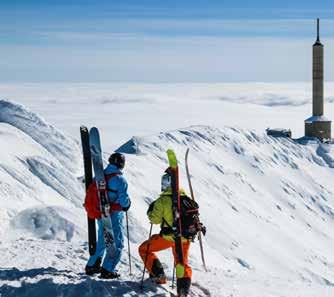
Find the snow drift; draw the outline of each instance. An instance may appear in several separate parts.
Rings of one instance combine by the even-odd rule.
[[[0,100],[0,123],[6,123],[11,125],[28,135],[39,144],[43,147],[59,161],[62,165],[71,170],[78,168],[79,157],[78,150],[78,146],[76,142],[45,122],[42,118],[27,109],[21,105],[4,100]]]
[[[68,241],[72,240],[74,229],[74,224],[63,217],[59,215],[55,208],[50,207],[41,208],[27,209],[19,213],[12,222],[13,226],[18,229],[22,229],[26,232],[28,231],[33,235],[39,238],[47,240],[54,239],[62,239],[62,236],[58,236],[63,233],[65,239]]]
[[[22,106],[6,101],[0,101],[0,144],[1,150],[0,173],[0,204],[1,208],[0,219],[2,224],[1,233],[12,235],[16,232],[8,231],[10,221],[14,222],[11,226],[17,228],[32,231],[32,226],[27,218],[28,214],[36,214],[38,208],[39,216],[53,213],[53,222],[59,227],[51,229],[55,232],[60,231],[59,226],[64,224],[63,220],[65,220],[63,212],[67,209],[72,210],[79,216],[77,209],[82,203],[82,186],[78,183],[76,175],[79,168],[78,163],[80,156],[80,150],[78,144],[74,140],[60,132],[33,113],[27,110]],[[44,234],[41,229],[37,232],[31,232],[45,239],[50,231],[46,226]],[[67,233],[66,239],[73,238]]]

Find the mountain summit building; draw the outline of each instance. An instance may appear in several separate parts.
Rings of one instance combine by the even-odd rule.
[[[305,136],[312,137],[317,137],[322,141],[326,139],[331,139],[331,121],[324,117],[324,45],[320,42],[319,29],[319,19],[317,19],[317,39],[313,46],[313,98],[312,102],[313,106],[313,116],[305,120]]]

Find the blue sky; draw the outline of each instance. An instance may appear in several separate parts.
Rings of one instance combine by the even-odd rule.
[[[334,81],[334,5],[329,1],[256,1],[192,0],[174,1],[125,0],[121,1],[109,0],[90,1],[84,0],[30,1],[0,0],[0,82],[50,82],[55,81],[84,82],[112,81],[166,82],[283,81],[306,81],[311,79],[311,47],[315,37],[315,17],[321,17],[321,38],[325,45],[326,79]]]

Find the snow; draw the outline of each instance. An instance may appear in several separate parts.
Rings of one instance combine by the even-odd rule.
[[[14,226],[20,227],[26,230],[35,231],[29,222],[34,216],[41,218],[53,213],[53,222],[48,222],[52,225],[56,226],[55,233],[65,218],[69,216],[68,211],[75,210],[82,204],[82,185],[78,182],[77,175],[79,169],[79,162],[80,150],[77,142],[63,134],[44,122],[40,117],[21,106],[7,101],[0,101],[0,143],[1,151],[0,174],[0,206],[2,210],[0,214],[0,220],[4,226],[9,226],[9,221],[19,220]],[[81,223],[83,219],[76,222],[78,227],[76,233],[83,232]],[[5,228],[1,228],[0,234],[10,233]],[[76,216],[82,216],[77,212]],[[43,237],[47,234],[39,234]],[[38,205],[39,211],[35,210]],[[77,171],[73,171],[75,166]]]
[[[305,120],[305,123],[322,122],[330,122],[330,120],[324,116],[313,116]]]
[[[30,232],[35,237],[47,240],[56,239],[61,239],[69,241],[72,239],[74,230],[74,224],[69,221],[65,218],[60,216],[56,210],[56,209],[50,207],[41,208],[27,209],[19,213],[12,221],[13,227],[18,229],[22,229],[26,232]],[[65,239],[58,235],[64,233]]]
[[[195,125],[208,125],[216,127],[235,126],[247,129],[251,128],[258,133],[262,133],[266,127],[274,127],[291,128],[293,137],[300,138],[304,133],[304,120],[312,115],[312,83],[295,82],[291,83],[260,83],[231,83],[167,84],[91,83],[65,83],[43,84],[33,83],[11,84],[0,84],[0,98],[9,99],[20,103],[47,119],[49,123],[68,134],[78,138],[78,127],[84,123],[88,126],[96,126],[101,130],[104,149],[109,152],[116,149],[134,136],[156,134],[162,131]],[[325,88],[325,115],[330,119],[334,118],[334,83],[326,81]]]
[[[79,158],[78,149],[79,151],[78,144],[70,138],[65,138],[64,134],[60,132],[52,126],[48,124],[40,117],[18,104],[14,104],[8,101],[2,100],[0,102],[0,122],[9,124],[17,128],[21,131],[28,135],[42,146],[55,157],[58,161],[71,170],[78,167]]]
[[[184,163],[185,149],[190,148],[189,162],[196,199],[200,204],[201,217],[208,231],[204,241],[205,255],[209,272],[203,272],[198,241],[191,246],[190,263],[193,268],[192,296],[261,297],[334,296],[334,235],[334,185],[330,182],[333,178],[334,156],[332,143],[322,144],[315,140],[275,138],[266,135],[264,127],[288,125],[297,132],[309,110],[302,95],[306,85],[299,83],[289,92],[290,85],[265,84],[213,85],[149,85],[48,85],[0,85],[0,93],[8,99],[0,102],[0,222],[2,227],[0,233],[0,292],[1,296],[128,296],[171,296],[172,257],[169,251],[160,254],[169,277],[169,284],[157,287],[146,280],[144,293],[139,290],[142,264],[137,251],[139,244],[148,237],[149,223],[146,217],[147,206],[159,195],[161,175],[167,165],[166,148],[174,148],[180,161],[181,184],[188,193]],[[83,272],[88,255],[86,236],[86,219],[82,204],[84,193],[80,147],[78,143],[80,123],[100,127],[105,160],[112,149],[126,153],[126,175],[133,204],[129,212],[131,252],[133,264],[133,275],[129,277],[126,247],[120,265],[121,281],[107,281],[86,277]],[[330,119],[334,108],[330,102],[325,108]],[[276,99],[284,94],[287,99],[278,104]],[[273,95],[267,100],[264,96],[271,88]],[[238,102],[245,95],[247,104]],[[218,96],[228,96],[227,100],[220,100]],[[47,121],[57,123],[58,130]],[[171,112],[171,102],[177,112]],[[282,111],[288,116],[282,120]],[[273,122],[267,125],[267,117]],[[48,121],[42,119],[35,109]]]

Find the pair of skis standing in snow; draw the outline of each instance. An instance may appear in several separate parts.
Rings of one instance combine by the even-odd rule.
[[[124,229],[123,224],[125,211],[128,231],[128,219],[127,212],[131,204],[127,191],[127,183],[121,172],[125,164],[125,156],[119,153],[115,153],[110,156],[108,167],[103,168],[100,140],[97,128],[92,128],[89,133],[87,127],[81,127],[81,135],[84,157],[86,190],[85,206],[88,218],[89,251],[91,255],[85,268],[87,276],[99,273],[101,278],[113,279],[119,277],[116,267],[120,260],[124,242],[123,237]],[[198,205],[195,201],[187,164],[188,150],[186,154],[186,169],[192,198],[189,198],[179,186],[179,175],[177,158],[172,150],[167,150],[169,165],[162,177],[161,188],[162,192],[159,198],[150,204],[147,214],[151,223],[150,238],[139,246],[139,253],[144,263],[144,268],[142,277],[141,288],[143,288],[143,281],[146,269],[157,284],[163,284],[168,281],[163,268],[155,253],[172,247],[177,280],[177,288],[178,296],[187,296],[190,288],[192,271],[188,263],[188,256],[190,244],[198,234],[201,249],[203,265],[206,270],[200,233],[205,234],[205,228],[199,220]],[[161,228],[160,234],[151,235],[153,224],[160,224]],[[97,219],[98,229],[98,239],[96,244],[95,218]],[[94,182],[92,176],[92,163],[95,176]],[[131,261],[129,253],[130,274],[131,272]],[[128,246],[129,244],[129,231],[128,233]]]

